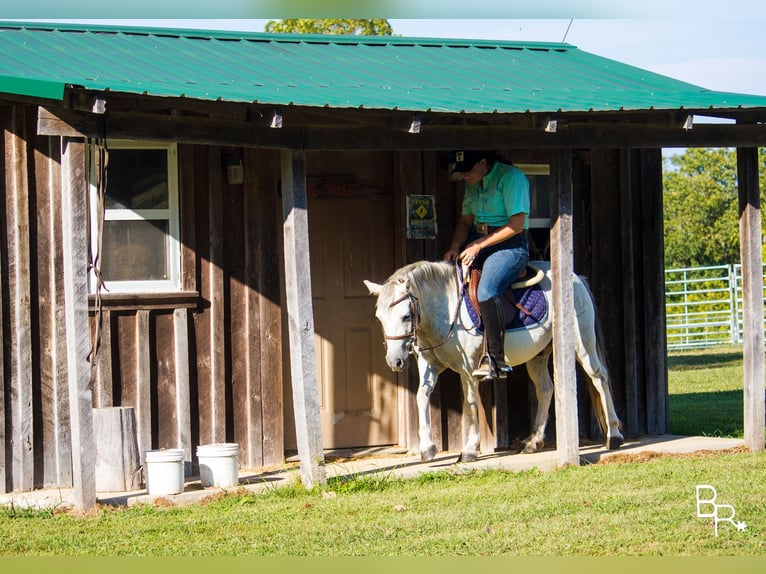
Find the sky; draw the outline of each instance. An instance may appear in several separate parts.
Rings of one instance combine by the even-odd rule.
[[[759,0],[744,19],[740,10],[737,17],[728,17],[718,4],[718,12],[695,10],[689,14],[706,14],[702,19],[671,11],[669,18],[613,18],[479,19],[450,18],[446,19],[389,19],[395,34],[404,36],[558,42],[565,41],[583,50],[685,81],[713,90],[766,95],[766,7],[766,2]],[[123,19],[119,20],[77,20],[81,22],[116,23],[130,25],[233,30],[262,32],[268,19]],[[705,0],[697,0],[698,5],[704,8]]]

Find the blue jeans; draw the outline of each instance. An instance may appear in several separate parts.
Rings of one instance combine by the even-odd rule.
[[[488,301],[492,298],[501,296],[525,268],[529,259],[528,246],[528,238],[523,234],[519,234],[507,240],[481,250],[473,265],[483,270],[477,293],[478,302]],[[473,241],[479,236],[472,235],[468,241]]]

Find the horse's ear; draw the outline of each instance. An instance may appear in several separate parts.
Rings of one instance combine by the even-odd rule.
[[[362,281],[368,289],[371,295],[379,295],[380,292],[382,288],[382,285],[366,280]]]

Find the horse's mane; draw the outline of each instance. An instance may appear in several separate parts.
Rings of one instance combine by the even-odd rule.
[[[410,292],[419,297],[422,293],[433,291],[439,287],[443,288],[451,284],[455,270],[453,265],[443,262],[418,261],[407,265],[394,272],[383,285],[378,300],[380,304],[388,304],[392,301],[394,294],[394,288],[396,284],[408,281]]]

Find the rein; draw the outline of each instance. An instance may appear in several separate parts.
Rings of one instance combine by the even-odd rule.
[[[410,347],[410,353],[413,348],[419,352],[432,350],[444,345],[453,333],[459,317],[460,308],[462,301],[462,290],[464,286],[460,282],[457,271],[457,264],[456,267],[455,280],[457,291],[457,303],[454,316],[452,318],[449,330],[443,340],[435,345],[428,347],[419,347],[416,342],[417,336],[417,332],[420,326],[420,305],[417,297],[408,291],[402,296],[389,304],[389,309],[405,300],[409,299],[410,309],[412,317],[412,328],[410,332],[402,335],[389,335],[384,332],[384,338],[388,340],[398,340],[409,339]]]

